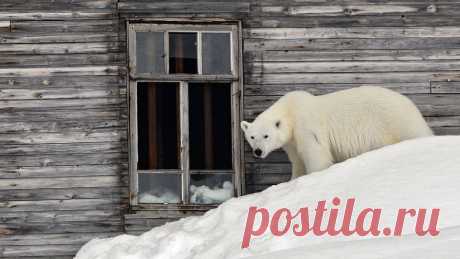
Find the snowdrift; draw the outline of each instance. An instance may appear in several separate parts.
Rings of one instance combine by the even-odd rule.
[[[349,255],[355,258],[413,258],[417,254],[416,258],[455,258],[459,255],[460,237],[460,137],[433,137],[408,141],[370,152],[331,167],[325,170],[302,177],[290,182],[277,185],[259,193],[231,199],[200,217],[191,217],[156,228],[139,236],[122,235],[108,239],[95,239],[87,243],[77,254],[76,259],[144,259],[149,258],[198,259],[239,258],[243,257],[258,258],[335,258]],[[318,201],[326,200],[329,208],[334,197],[338,197],[343,201],[349,198],[356,198],[354,211],[358,212],[366,208],[382,208],[379,226],[393,226],[399,208],[440,208],[440,214],[437,228],[441,231],[437,237],[426,236],[422,237],[414,235],[415,220],[406,219],[403,230],[403,236],[398,237],[370,236],[317,236],[310,234],[300,237],[293,235],[291,230],[282,237],[274,236],[268,231],[263,235],[251,239],[249,249],[240,249],[249,207],[254,206],[267,208],[271,214],[279,208],[288,208],[294,212],[303,207],[314,209]],[[343,215],[343,210],[339,210],[338,222]],[[256,218],[255,227],[260,223],[260,218]],[[355,220],[358,213],[352,213]]]

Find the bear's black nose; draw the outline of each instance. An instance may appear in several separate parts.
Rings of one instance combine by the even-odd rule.
[[[260,157],[262,154],[262,150],[260,149],[255,149],[254,152],[255,156]]]

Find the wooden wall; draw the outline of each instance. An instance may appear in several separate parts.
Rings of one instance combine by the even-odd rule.
[[[120,16],[129,18],[150,17],[215,17],[243,20],[244,94],[244,119],[251,120],[283,94],[292,90],[304,89],[318,95],[365,84],[384,86],[408,95],[417,104],[437,134],[460,134],[460,26],[460,1],[438,0],[425,1],[407,0],[348,0],[255,0],[233,1],[228,0],[200,1],[175,1],[119,0]],[[277,152],[262,161],[255,161],[246,145],[246,180],[248,192],[259,191],[269,186],[289,179],[290,167],[285,154]]]
[[[177,214],[157,210],[154,217],[147,211],[122,217],[127,206],[127,148],[126,59],[125,18],[175,17],[237,19],[243,21],[244,79],[244,119],[251,120],[287,91],[301,89],[320,94],[365,84],[382,85],[406,94],[415,101],[437,134],[460,134],[460,0],[419,1],[413,0],[341,0],[213,0],[203,1],[181,0],[172,1],[160,0],[1,0],[0,5],[0,257],[37,257],[70,258],[83,243],[92,237],[114,235],[124,230],[135,233],[176,218]],[[265,160],[255,161],[246,147],[246,180],[248,192],[259,191],[273,184],[289,180],[290,166],[283,152],[276,152]]]
[[[126,207],[127,185],[127,120],[126,87],[124,75],[126,61],[124,28],[118,20],[115,0],[33,0],[0,0],[0,258],[71,258],[83,243],[94,237],[103,237],[118,234],[123,231],[121,212]]]

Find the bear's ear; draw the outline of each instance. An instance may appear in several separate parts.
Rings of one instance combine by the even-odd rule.
[[[242,130],[245,131],[247,130],[250,124],[249,122],[245,121],[241,121],[240,125]]]
[[[278,129],[280,127],[281,121],[277,120],[279,121],[276,121],[275,125]]]

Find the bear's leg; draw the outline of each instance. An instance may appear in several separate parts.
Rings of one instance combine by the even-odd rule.
[[[296,149],[295,146],[291,145],[287,145],[283,148],[288,155],[290,161],[292,165],[292,169],[291,180],[301,176],[305,175],[305,166],[301,158],[298,154]]]
[[[319,143],[315,141],[311,141],[305,148],[302,153],[303,161],[305,165],[306,171],[306,175],[313,172],[320,171],[329,167],[333,164],[333,159],[331,154],[323,147]]]

